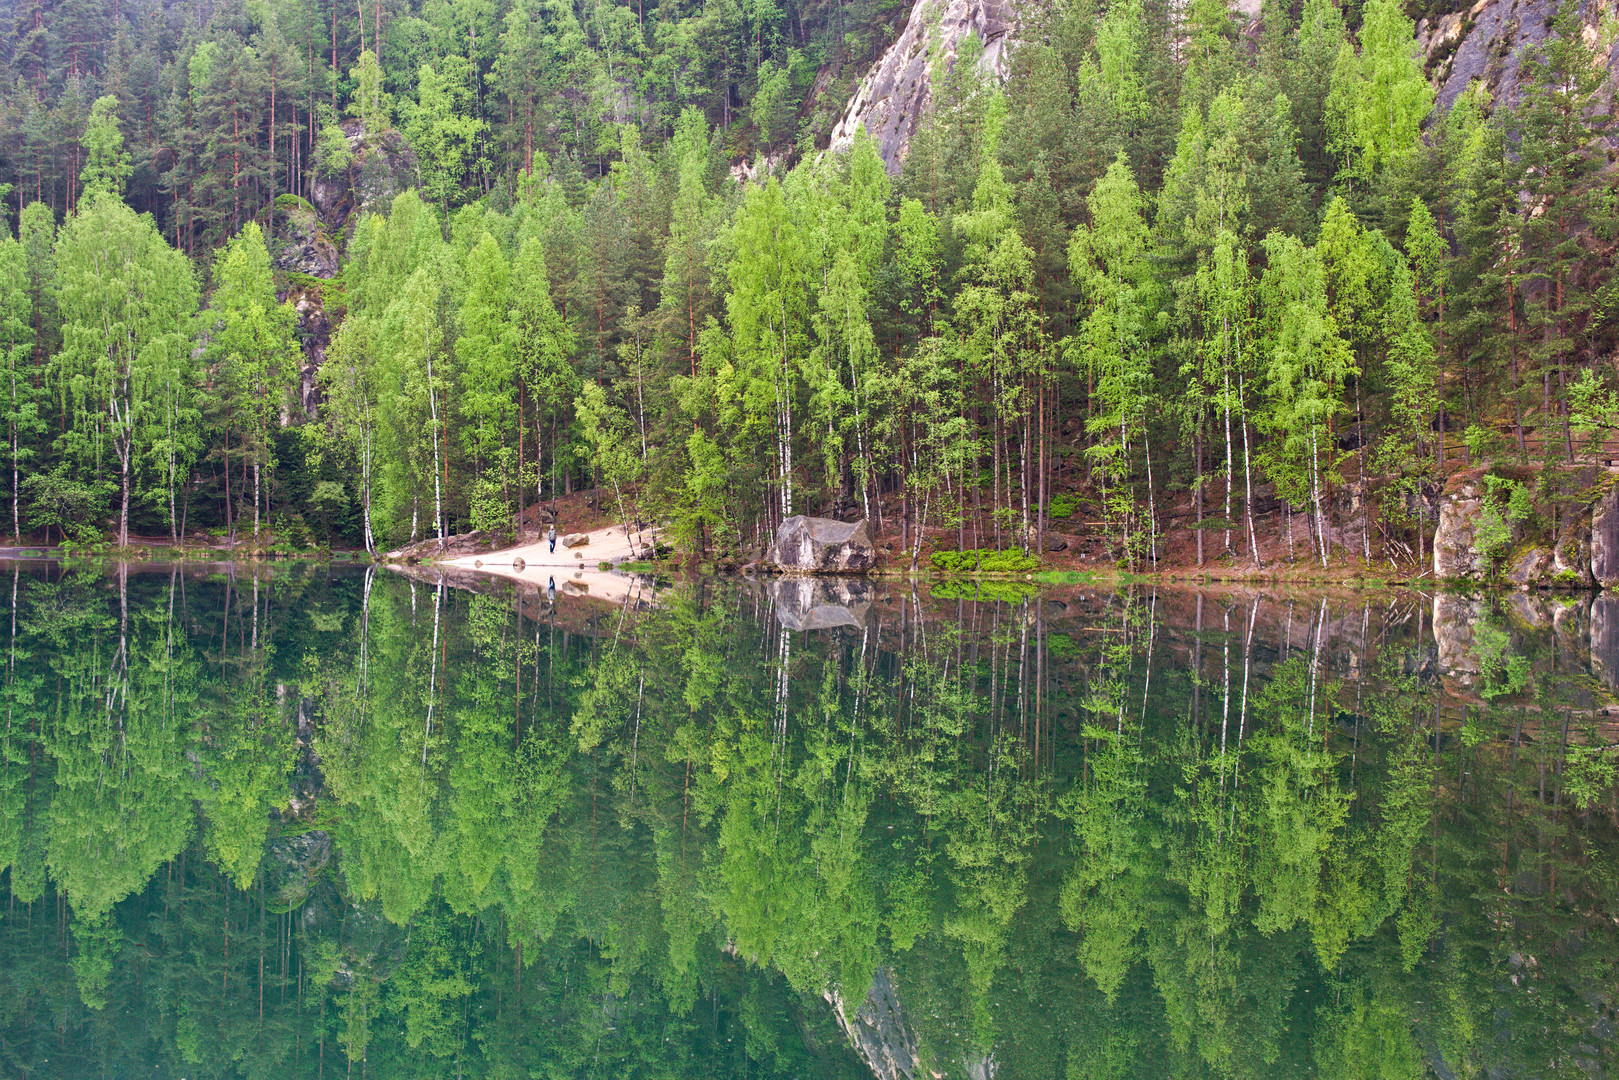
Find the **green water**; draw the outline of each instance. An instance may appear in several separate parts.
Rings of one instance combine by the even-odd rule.
[[[812,595],[739,583],[668,584],[649,605],[440,586],[383,572],[290,566],[205,573],[142,565],[72,570],[42,563],[0,567],[4,758],[0,781],[0,1075],[22,1077],[868,1077],[884,1057],[923,1077],[1591,1077],[1613,1073],[1619,923],[1609,666],[1612,601],[1092,590],[980,599],[857,587]]]

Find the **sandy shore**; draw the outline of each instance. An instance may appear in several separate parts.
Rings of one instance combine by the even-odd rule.
[[[627,538],[621,526],[613,526],[583,534],[588,538],[586,544],[569,549],[562,546],[560,536],[554,553],[545,540],[478,555],[445,560],[444,565],[471,569],[544,588],[553,587],[562,595],[583,595],[613,603],[620,603],[628,599],[651,601],[651,587],[645,576],[598,569],[601,562],[616,564],[641,556],[641,541],[651,542],[651,530]]]

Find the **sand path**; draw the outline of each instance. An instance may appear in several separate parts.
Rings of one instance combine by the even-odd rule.
[[[653,592],[647,576],[599,569],[601,562],[618,564],[640,556],[643,542],[650,543],[653,534],[650,529],[626,538],[622,526],[612,526],[585,533],[587,543],[570,549],[563,547],[560,536],[554,553],[545,540],[478,555],[445,560],[445,565],[470,569],[546,588],[552,585],[563,595],[583,595],[618,604],[628,598],[650,601]]]

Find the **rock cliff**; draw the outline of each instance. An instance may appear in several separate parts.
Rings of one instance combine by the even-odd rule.
[[[975,35],[982,46],[977,62],[984,71],[998,77],[1005,76],[1007,51],[1015,36],[1018,20],[1015,0],[916,0],[900,37],[888,48],[864,78],[833,131],[830,144],[834,150],[849,145],[862,125],[873,135],[889,173],[898,174],[931,98],[931,81],[935,71],[950,69],[970,35]]]
[[[1619,588],[1619,487],[1613,475],[1595,467],[1567,475],[1557,508],[1534,504],[1537,518],[1557,520],[1555,536],[1510,522],[1503,513],[1500,498],[1486,494],[1484,481],[1491,468],[1484,465],[1452,476],[1439,502],[1438,521],[1433,543],[1433,571],[1436,579],[1452,581],[1496,581],[1521,588]]]
[[[1514,103],[1520,98],[1522,82],[1522,60],[1525,50],[1545,40],[1559,0],[1478,0],[1470,6],[1422,18],[1416,26],[1418,42],[1423,50],[1430,78],[1436,89],[1439,109],[1448,109],[1474,78],[1481,79],[1495,102]],[[1587,40],[1595,41],[1598,21],[1606,9],[1604,5],[1583,4],[1582,13]],[[1606,57],[1610,81],[1619,78],[1619,47]]]

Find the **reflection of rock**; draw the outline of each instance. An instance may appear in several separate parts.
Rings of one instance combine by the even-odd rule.
[[[1605,592],[1595,597],[1591,605],[1590,624],[1590,654],[1592,671],[1611,687],[1619,687],[1619,599]]]
[[[869,583],[861,580],[819,580],[795,577],[775,579],[768,584],[776,612],[783,625],[794,631],[827,629],[845,626],[864,627],[872,603],[874,590]]]
[[[878,1080],[908,1080],[921,1074],[917,1041],[910,1028],[893,986],[891,972],[879,966],[866,997],[853,1017],[847,1015],[846,1003],[836,991],[828,991],[825,996],[853,1048]]]
[[[581,596],[589,594],[589,586],[587,583],[570,579],[565,581],[561,585],[561,590],[565,595],[574,596]]]
[[[1551,626],[1551,616],[1544,602],[1521,592],[1513,592],[1505,596],[1505,606],[1509,614],[1523,627],[1532,630],[1543,630]]]
[[[1440,594],[1434,601],[1433,624],[1440,675],[1460,676],[1465,684],[1478,674],[1478,666],[1472,650],[1474,624],[1485,617],[1485,604],[1470,598],[1451,594]]]
[[[1487,568],[1486,561],[1473,546],[1478,517],[1484,503],[1476,483],[1468,481],[1461,484],[1454,493],[1449,493],[1441,500],[1438,523],[1434,539],[1434,571],[1438,579],[1473,578],[1482,576]]]
[[[276,904],[294,908],[306,898],[317,875],[329,863],[332,852],[332,840],[327,832],[316,830],[288,837],[278,837],[267,841],[263,865],[268,893]]]
[[[794,515],[781,523],[767,558],[784,571],[791,573],[838,573],[859,572],[872,568],[875,558],[865,521],[847,523],[830,519]]]

